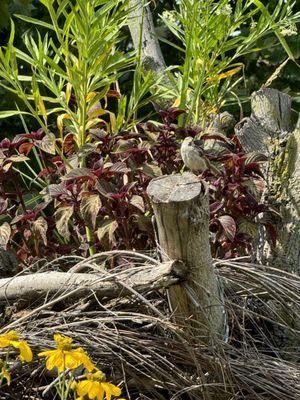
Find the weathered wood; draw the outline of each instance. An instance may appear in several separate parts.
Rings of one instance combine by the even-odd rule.
[[[292,130],[290,121],[291,111],[291,100],[289,96],[274,89],[263,89],[253,94],[251,102],[252,112],[250,118],[246,118],[236,126],[236,132],[244,148],[248,152],[258,151],[268,156],[268,164],[265,169],[267,182],[264,197],[267,201],[272,203],[279,212],[281,216],[269,215],[270,221],[275,227],[277,232],[277,245],[274,247],[262,228],[256,254],[257,261],[264,263],[296,273],[300,276],[300,119],[294,131]]]
[[[59,295],[69,293],[69,298],[80,298],[93,292],[100,298],[105,298],[109,299],[117,297],[123,297],[137,292],[141,293],[163,288],[168,287],[176,283],[185,277],[186,273],[186,268],[182,262],[178,261],[170,261],[153,266],[146,266],[141,269],[128,269],[117,274],[109,273],[99,273],[95,274],[79,273],[71,273],[53,272],[19,276],[12,278],[0,279],[0,300],[11,301],[16,300],[27,303],[40,297],[44,299],[46,296]]]
[[[158,239],[163,260],[176,259],[182,260],[188,269],[188,276],[186,282],[181,285],[175,285],[169,289],[170,303],[176,322],[187,324],[187,322],[198,328],[197,333],[202,332],[209,341],[216,334],[223,334],[224,324],[224,311],[220,297],[219,284],[214,270],[209,241],[209,215],[208,192],[207,186],[200,181],[194,174],[187,173],[180,175],[163,176],[152,180],[149,185],[147,191],[152,202],[157,228]]]
[[[164,73],[166,66],[156,34],[153,21],[152,14],[148,5],[146,6],[144,2],[140,0],[130,0],[130,4],[129,27],[134,46],[137,51],[141,48],[142,64],[145,70],[154,72],[159,75]]]

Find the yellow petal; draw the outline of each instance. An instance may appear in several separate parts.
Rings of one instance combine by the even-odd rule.
[[[5,348],[10,346],[10,340],[7,339],[3,337],[1,337],[0,340],[0,348]]]
[[[39,96],[37,100],[37,103],[39,111],[42,115],[44,119],[44,121],[47,121],[47,112],[42,97]]]
[[[218,81],[220,80],[234,75],[240,71],[242,67],[240,66],[239,66],[223,73],[216,75],[217,76],[207,78],[208,83],[209,82],[214,81]]]
[[[62,351],[58,349],[56,350],[52,350],[41,353],[39,353],[39,356],[46,357],[46,367],[48,370],[52,370],[53,368],[57,367],[59,371],[63,371],[64,369],[64,356]]]
[[[70,369],[71,370],[75,369],[82,364],[83,364],[82,360],[75,351],[67,351],[65,353],[64,351],[65,359],[65,365],[66,369]]]
[[[38,357],[49,357],[54,351],[58,351],[56,350],[49,350],[45,351],[38,353]]]
[[[2,377],[4,377],[6,380],[7,385],[9,386],[11,383],[11,378],[10,374],[5,367],[2,367],[1,373]]]
[[[120,396],[121,394],[121,390],[120,388],[116,386],[111,383],[107,382],[102,382],[101,384],[106,394],[106,400],[111,400],[111,397],[114,396]]]
[[[70,347],[73,341],[73,339],[67,336],[66,336],[59,334],[54,334],[54,341],[56,342],[57,346],[61,348]],[[63,115],[67,115],[69,114],[65,114]]]
[[[171,107],[174,108],[175,108],[179,107],[180,103],[180,98],[177,98],[174,102]]]
[[[83,380],[78,383],[77,386],[76,390],[78,395],[83,397],[84,396],[88,393],[88,389],[91,381],[87,380]]]
[[[89,357],[82,348],[79,348],[72,350],[73,356],[75,358],[79,361],[79,365],[81,365],[81,364],[90,372],[96,369],[95,365],[92,362]]]
[[[16,331],[12,330],[10,331],[9,331],[4,335],[7,339],[12,340],[19,340],[19,335]]]
[[[71,119],[71,116],[69,114],[65,113],[60,115],[57,117],[57,126],[59,130],[61,135],[62,135],[63,129],[63,120],[66,119]],[[55,335],[53,336],[57,336],[56,335],[62,336],[62,335],[57,334]]]
[[[18,346],[14,346],[14,347],[19,349],[20,351],[20,357],[21,361],[31,362],[33,358],[32,350],[31,349],[29,345],[25,341],[21,341],[19,342],[15,342],[13,343],[18,343]]]
[[[71,96],[72,88],[72,84],[69,82],[68,81],[66,88],[66,100],[67,104],[69,103]]]
[[[19,339],[19,335],[14,331],[12,330],[5,333],[5,334],[0,336],[0,348],[4,348],[9,346],[11,345],[11,341],[18,341]]]
[[[102,400],[104,396],[104,392],[102,387],[100,383],[96,381],[91,381],[92,383],[89,390],[88,394],[91,400],[97,397],[97,399]]]
[[[91,92],[87,94],[86,99],[87,102],[91,101],[93,98],[94,100],[94,98],[97,94],[97,92]]]

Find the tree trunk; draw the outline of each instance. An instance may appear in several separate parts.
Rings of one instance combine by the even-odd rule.
[[[273,89],[262,89],[252,95],[251,107],[252,111],[250,118],[246,118],[236,126],[236,132],[246,152],[259,152],[265,154],[268,158],[268,164],[265,169],[266,181],[265,200],[272,204],[279,214],[271,214],[269,222],[275,227],[277,234],[276,247],[266,235],[265,229],[261,229],[260,235],[257,245],[256,257],[258,261],[300,275],[300,118],[294,131],[292,130],[290,118],[291,112],[291,100],[289,96]]]
[[[148,71],[152,71],[158,75],[164,74],[166,66],[161,50],[155,31],[152,15],[149,6],[145,6],[143,0],[130,0],[130,6],[129,27],[134,46],[137,51],[141,50],[142,64],[143,68]]]
[[[188,275],[185,283],[181,285],[175,285],[169,288],[170,305],[177,323],[186,325],[190,324],[194,329],[193,334],[202,334],[208,343],[216,334],[224,335],[224,310],[220,296],[219,284],[214,270],[209,241],[209,215],[208,192],[207,186],[200,181],[196,176],[190,173],[178,175],[163,176],[152,180],[149,185],[147,191],[153,206],[157,229],[158,240],[163,260],[182,260],[186,266]]]

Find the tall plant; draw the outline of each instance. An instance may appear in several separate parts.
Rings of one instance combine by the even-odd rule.
[[[175,10],[164,12],[161,17],[168,28],[177,39],[176,43],[167,42],[176,48],[178,52],[182,57],[182,65],[175,67],[175,77],[169,73],[169,78],[173,84],[171,89],[173,96],[177,98],[177,104],[180,108],[189,110],[187,116],[181,116],[181,124],[204,122],[206,115],[213,111],[218,110],[226,101],[236,85],[240,82],[243,66],[241,57],[258,50],[256,41],[272,32],[277,36],[279,42],[284,48],[289,58],[293,60],[293,55],[284,37],[287,27],[294,26],[295,22],[299,21],[300,13],[293,13],[294,1],[279,1],[271,13],[259,0],[240,0],[233,2],[226,0],[219,1],[211,0],[196,1],[190,0],[181,0]],[[245,34],[245,28],[249,26],[248,33]],[[240,76],[236,79],[238,72]]]
[[[35,136],[30,137],[31,141],[21,152],[27,154],[33,146],[40,169],[38,174],[27,164],[31,174],[21,173],[27,181],[32,173],[35,183],[46,186],[50,181],[41,179],[41,172],[47,167],[45,161],[41,156],[40,150],[49,154],[58,155],[68,171],[85,167],[87,155],[97,147],[92,142],[91,129],[102,124],[110,132],[115,132],[123,121],[117,120],[115,114],[106,109],[108,95],[120,98],[117,90],[119,77],[133,64],[134,53],[124,53],[117,49],[122,38],[121,29],[127,22],[128,0],[79,0],[75,2],[62,0],[39,0],[48,12],[51,22],[47,23],[24,15],[18,15],[17,17],[36,26],[40,30],[24,35],[25,52],[14,46],[15,26],[12,20],[10,38],[6,47],[0,49],[0,85],[20,98],[24,104],[24,110],[0,111],[0,117],[4,118],[18,114],[28,114],[34,117],[41,127],[41,131]],[[71,217],[71,208],[63,206],[56,211],[58,228],[63,225],[62,220]],[[25,62],[31,66],[31,75],[24,76],[19,65]],[[71,142],[74,149],[70,158],[66,149]],[[87,225],[86,230],[88,239],[91,239],[91,231]],[[41,139],[38,152],[36,148],[37,143],[36,139]],[[124,102],[119,101],[120,109],[124,109]],[[25,157],[19,156],[18,161],[27,161]],[[23,209],[26,213],[26,206],[23,200]],[[10,167],[5,167],[7,172]]]
[[[73,136],[79,150],[89,141],[88,129],[92,128],[99,122],[99,118],[108,113],[101,106],[96,110],[92,108],[105,98],[112,84],[115,84],[122,73],[133,61],[132,54],[124,54],[118,50],[117,46],[121,39],[120,29],[126,24],[126,9],[128,5],[126,0],[113,0],[109,1],[95,0],[77,0],[74,6],[70,1],[58,0],[55,8],[53,0],[38,0],[46,7],[51,19],[51,24],[28,17],[19,15],[18,17],[48,30],[52,34],[46,33],[43,37],[39,31],[34,35],[24,35],[24,41],[27,49],[26,53],[14,47],[14,23],[12,22],[10,39],[6,49],[0,51],[0,76],[3,80],[1,85],[18,95],[25,104],[30,114],[36,119],[56,148],[63,144],[62,128],[66,124],[69,131]],[[54,138],[49,128],[52,114],[60,113],[56,121],[61,134],[59,138]],[[18,59],[32,66],[32,74],[24,77],[18,67]],[[2,117],[8,116],[18,112],[2,112]],[[112,129],[114,129],[113,115],[111,116]],[[84,165],[84,160],[80,159],[80,164]]]

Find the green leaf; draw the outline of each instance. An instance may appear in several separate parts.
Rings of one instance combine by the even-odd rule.
[[[47,29],[54,30],[53,26],[52,25],[41,20],[36,19],[28,16],[18,14],[14,14],[14,16],[26,22],[27,22],[44,27]]]
[[[26,115],[32,115],[28,112],[16,110],[11,110],[9,111],[0,111],[0,119],[6,118],[19,115],[21,114]]]
[[[294,56],[288,44],[284,38],[274,20],[266,8],[261,1],[257,0],[252,0],[255,5],[259,8],[266,19],[273,28],[274,32],[276,35],[282,46],[288,55],[290,59],[294,60]]]

